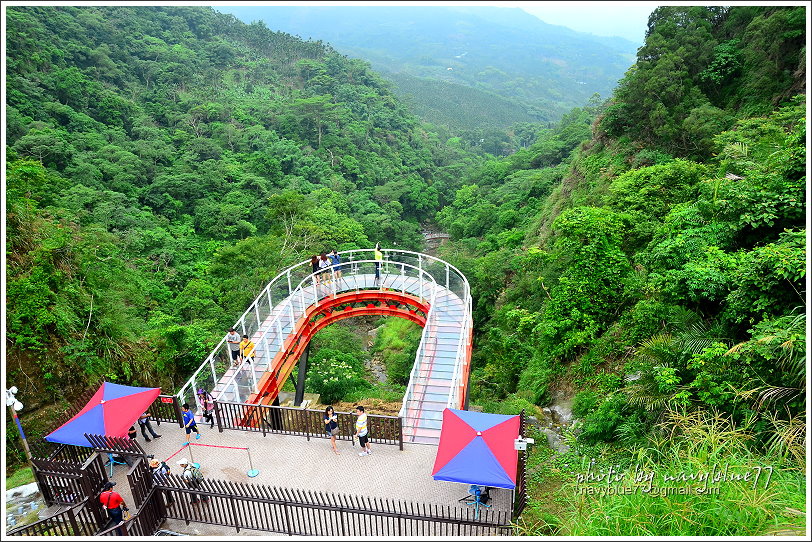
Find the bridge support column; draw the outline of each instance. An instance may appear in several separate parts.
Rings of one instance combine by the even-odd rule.
[[[300,406],[303,400],[305,384],[305,380],[307,369],[307,364],[309,356],[310,344],[308,344],[298,363],[298,373],[294,401],[294,406]]]

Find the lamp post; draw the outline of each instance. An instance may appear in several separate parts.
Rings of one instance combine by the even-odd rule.
[[[13,386],[6,390],[6,403],[10,411],[17,426],[24,448],[28,462],[32,470],[32,473],[40,495],[45,499],[46,495],[43,491],[37,471],[33,464],[31,452],[24,432],[17,414],[24,406],[21,402],[17,400],[15,396],[18,391],[17,386]],[[47,507],[47,499],[46,504]]]

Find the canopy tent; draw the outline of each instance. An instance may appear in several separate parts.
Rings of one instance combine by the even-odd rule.
[[[518,459],[518,453],[514,446],[514,440],[519,436],[520,424],[520,415],[503,415],[475,412],[446,408],[443,412],[440,441],[432,475],[435,480],[450,481],[484,486],[515,489]]]
[[[92,446],[83,434],[94,434],[115,437],[125,437],[129,429],[150,406],[160,393],[160,388],[133,387],[104,382],[84,407],[73,417],[44,438],[51,442],[87,447]]]

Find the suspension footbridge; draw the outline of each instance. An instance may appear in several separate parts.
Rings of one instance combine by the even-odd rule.
[[[340,319],[366,315],[398,316],[421,324],[423,330],[399,415],[402,419],[404,439],[411,442],[438,444],[443,410],[447,408],[465,408],[472,343],[472,324],[470,287],[465,277],[453,266],[435,257],[415,252],[389,249],[384,251],[384,261],[375,262],[372,249],[340,252],[342,264],[320,274],[311,272],[309,261],[301,262],[285,270],[270,281],[234,325],[239,335],[248,335],[256,346],[254,359],[233,367],[225,336],[176,395],[184,402],[192,404],[197,400],[195,392],[200,387],[211,389],[214,398],[223,401],[252,404],[271,404],[278,396],[283,385],[304,353],[310,340],[317,331]]]

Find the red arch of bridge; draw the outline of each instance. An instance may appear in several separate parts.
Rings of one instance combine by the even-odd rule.
[[[246,403],[253,404],[272,404],[312,337],[321,329],[339,320],[352,317],[373,315],[394,316],[410,320],[424,327],[430,305],[416,296],[392,290],[375,290],[346,293],[320,300],[318,306],[311,307],[295,324],[292,332],[270,364],[269,368],[257,384],[258,392],[250,396]]]

